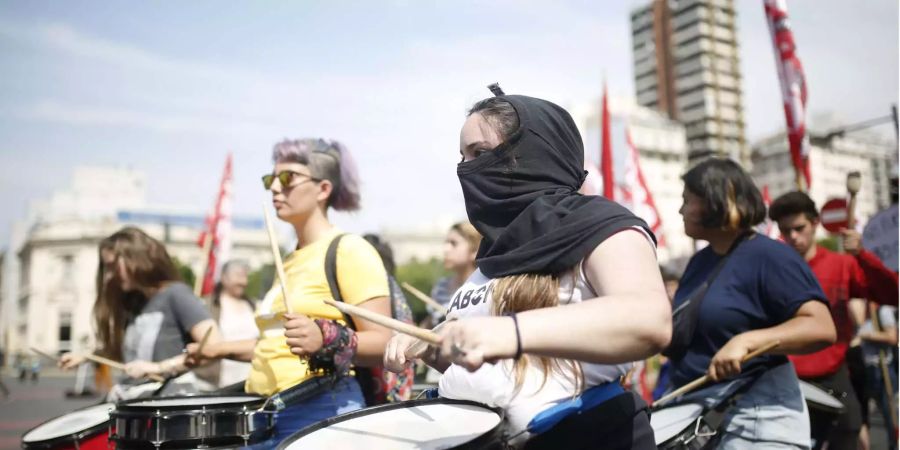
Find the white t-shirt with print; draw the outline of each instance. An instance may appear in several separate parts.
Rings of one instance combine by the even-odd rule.
[[[439,394],[445,398],[475,401],[494,407],[500,407],[506,410],[512,433],[516,434],[525,429],[529,421],[540,412],[577,394],[573,377],[551,372],[542,388],[543,374],[537,367],[526,372],[521,390],[516,394],[512,360],[505,360],[494,364],[485,364],[475,372],[470,372],[463,367],[453,364],[445,371],[439,382]],[[477,269],[453,296],[449,308],[449,317],[492,316],[492,302],[491,287],[494,280],[488,278]],[[565,305],[579,302],[598,297],[587,281],[583,270],[583,262],[559,277],[559,305]],[[632,367],[633,363],[610,365],[581,363],[586,388],[617,380]]]

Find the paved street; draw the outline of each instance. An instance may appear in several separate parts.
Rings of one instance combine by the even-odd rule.
[[[7,399],[0,398],[0,449],[20,449],[20,439],[22,434],[29,429],[49,419],[73,410],[96,403],[100,400],[93,398],[70,399],[65,397],[65,391],[71,389],[74,385],[75,380],[74,375],[45,370],[37,383],[27,382],[21,383],[15,378],[11,371],[4,371],[2,375],[3,382],[10,391],[10,395]]]
[[[20,383],[9,370],[3,373],[2,380],[10,391],[10,397],[6,399],[0,398],[0,450],[15,449],[20,448],[20,438],[25,431],[49,419],[86,406],[100,402],[98,398],[84,398],[78,399],[66,398],[65,391],[74,387],[75,379],[73,374],[45,370],[37,384],[30,382]],[[871,450],[886,450],[885,439],[881,417],[877,411],[872,412]]]

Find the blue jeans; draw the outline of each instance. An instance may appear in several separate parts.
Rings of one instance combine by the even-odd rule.
[[[792,363],[785,363],[765,371],[731,408],[723,421],[722,436],[716,449],[723,450],[768,449],[809,449],[811,444],[810,427],[807,407],[799,387],[799,382]],[[742,385],[743,380],[720,383],[686,395],[680,403],[692,402],[712,406],[729,397]]]
[[[284,440],[296,432],[305,427],[329,418],[363,408],[365,404],[364,398],[359,385],[354,377],[344,377],[337,383],[333,389],[323,393],[305,402],[289,406],[282,410],[277,412],[275,416],[275,430],[273,435],[269,440],[247,447],[253,450],[269,449],[274,448]]]

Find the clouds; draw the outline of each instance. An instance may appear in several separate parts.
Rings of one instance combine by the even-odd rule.
[[[35,2],[0,4],[0,118],[0,163],[25,174],[42,173],[38,160],[20,158],[23,153],[46,152],[46,159],[87,164],[125,164],[147,172],[151,203],[176,203],[203,211],[211,204],[225,151],[235,151],[235,209],[238,214],[256,214],[262,197],[257,177],[268,170],[270,145],[285,137],[323,136],[340,140],[354,153],[362,174],[364,211],[340,219],[350,231],[374,230],[382,226],[412,226],[437,216],[460,218],[465,215],[455,174],[459,130],[466,107],[489,94],[484,85],[499,80],[506,91],[546,97],[570,107],[598,99],[604,75],[613,96],[633,94],[629,6],[624,2],[395,2],[247,4],[228,5],[200,0],[177,5],[159,3],[123,4],[103,2],[49,3]],[[882,18],[897,5],[795,2],[791,4],[801,57],[810,77],[811,107],[846,106],[847,117],[865,119],[874,104],[896,95],[896,88],[876,80],[896,79],[896,24]],[[761,6],[756,2],[737,2],[749,137],[783,127],[774,62]],[[0,202],[16,197],[45,195],[19,186],[0,193]],[[0,211],[0,243],[4,242],[9,221],[19,214]],[[890,45],[873,45],[887,33],[894,33]],[[67,176],[52,177],[62,188]],[[833,54],[849,63],[836,65]],[[845,35],[844,43],[828,37]],[[892,47],[892,61],[884,60]]]

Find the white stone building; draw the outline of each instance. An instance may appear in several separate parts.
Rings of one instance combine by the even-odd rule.
[[[862,186],[857,196],[856,216],[860,226],[864,226],[867,220],[890,203],[889,190],[890,170],[897,165],[897,144],[871,134],[857,133],[843,137],[830,137],[810,130],[810,169],[812,182],[808,193],[819,208],[830,198],[847,198],[846,177],[850,171],[860,171]],[[791,162],[786,135],[781,132],[755,142],[751,152],[752,166],[750,172],[760,189],[767,186],[772,200],[783,194],[797,189],[794,170]]]
[[[684,126],[653,109],[639,106],[632,97],[611,97],[607,103],[610,111],[613,154],[617,182],[621,180],[622,167],[627,153],[624,131],[627,125],[633,143],[639,154],[639,163],[649,190],[653,196],[662,224],[665,243],[658,249],[658,258],[661,264],[679,272],[693,252],[693,241],[684,234],[682,219],[678,211],[681,205],[683,184],[680,178],[687,168],[688,149]],[[602,102],[598,99],[590,103],[574,106],[570,110],[576,123],[581,131],[585,146],[586,160],[596,164],[599,159],[600,145],[600,107]]]
[[[4,259],[0,332],[8,356],[35,347],[48,352],[83,351],[93,348],[94,333],[91,313],[96,294],[95,279],[99,262],[97,246],[102,239],[126,225],[136,225],[165,244],[170,254],[199,274],[203,263],[202,249],[196,244],[204,223],[204,212],[170,208],[149,208],[145,202],[144,175],[132,170],[101,168],[76,168],[71,188],[56,192],[49,200],[33,204],[28,218],[15,225],[9,250]],[[271,253],[262,219],[234,218],[231,257],[247,260],[253,269],[271,262]]]

